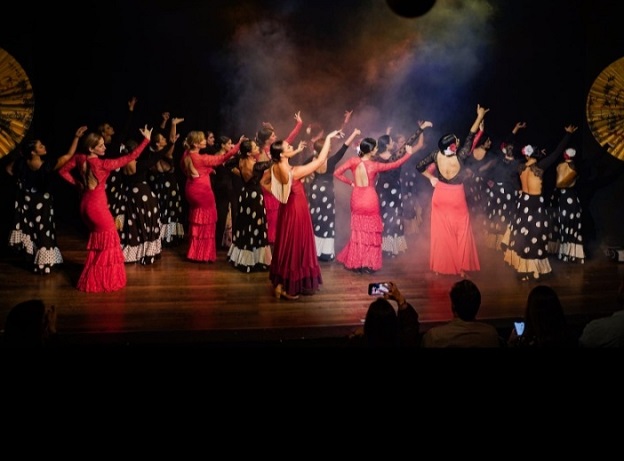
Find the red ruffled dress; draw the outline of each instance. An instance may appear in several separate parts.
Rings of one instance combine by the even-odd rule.
[[[180,162],[183,166],[185,158],[190,157],[195,168],[199,172],[199,177],[193,178],[187,178],[185,186],[185,193],[189,208],[188,215],[189,225],[188,229],[189,241],[189,247],[187,253],[187,258],[196,261],[212,262],[216,261],[216,243],[215,238],[217,218],[217,213],[215,197],[211,186],[210,173],[214,171],[214,167],[222,164],[238,152],[234,148],[223,155],[212,155],[195,152],[185,151]]]
[[[134,151],[127,155],[118,158],[110,159],[99,157],[89,157],[84,154],[77,154],[59,170],[59,174],[67,181],[75,185],[85,185],[87,175],[92,174],[97,181],[97,186],[93,189],[83,188],[80,205],[80,214],[90,233],[87,245],[87,256],[84,267],[77,284],[78,290],[86,292],[109,292],[118,290],[126,286],[126,278],[125,263],[118,232],[112,215],[109,209],[106,192],[106,180],[112,171],[122,167],[139,156],[148,144],[149,140],[145,138]],[[75,168],[83,181],[78,181],[71,171]]]
[[[399,167],[409,159],[411,155],[404,155],[401,159],[388,163],[382,163],[369,160],[363,160],[358,157],[351,157],[335,170],[334,177],[347,184],[354,185],[353,181],[344,175],[345,170],[350,170],[354,176],[358,165],[363,164],[367,174],[368,186],[354,187],[352,193],[350,202],[351,210],[351,232],[349,241],[336,257],[337,261],[343,264],[348,269],[368,268],[375,271],[382,268],[382,239],[383,223],[380,212],[379,198],[375,186],[376,180],[379,172],[386,171]]]

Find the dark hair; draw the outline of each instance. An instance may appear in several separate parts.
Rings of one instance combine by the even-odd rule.
[[[263,125],[263,126],[257,133],[256,137],[258,141],[258,145],[262,148],[274,132],[274,128],[270,125]]]
[[[325,137],[324,137],[314,141],[313,146],[314,155],[315,154],[319,154],[323,147],[325,142]]]
[[[543,285],[538,285],[533,288],[528,295],[525,313],[525,329],[522,336],[536,346],[563,345],[568,337],[567,323],[561,302],[555,290],[549,286]]]
[[[368,346],[383,347],[393,347],[399,345],[399,337],[398,318],[394,309],[388,300],[382,298],[378,298],[369,305],[366,315],[364,326],[364,337]]]
[[[216,147],[219,149],[220,149],[232,139],[228,136],[222,135],[220,136],[219,136],[216,143]]]
[[[4,329],[4,344],[10,347],[40,347],[44,345],[45,340],[47,333],[47,328],[45,314],[45,303],[40,299],[32,299],[17,304],[10,310],[6,318]]]
[[[270,155],[272,160],[276,162],[279,162],[281,153],[283,152],[283,145],[284,141],[282,140],[278,140],[274,142],[273,142],[270,147]]]
[[[491,141],[491,138],[489,134],[485,131],[484,131],[479,138],[479,139],[477,142],[474,147],[476,148],[481,147],[488,141],[492,142]]]
[[[450,290],[450,297],[453,310],[459,318],[465,321],[471,321],[475,319],[481,303],[481,294],[477,286],[470,280],[465,279],[455,283]]]
[[[247,156],[253,149],[252,140],[248,139],[246,139],[241,142],[239,149],[240,156],[243,158]]]
[[[379,152],[385,152],[388,146],[391,142],[391,138],[390,135],[385,134],[381,136],[380,136],[377,141],[377,145]]]
[[[451,144],[456,143],[457,143],[458,139],[456,135],[452,133],[447,133],[440,138],[438,142],[438,147],[440,151],[445,151]]]
[[[36,144],[40,140],[36,138],[32,139],[32,138],[24,141],[22,145],[22,148],[21,152],[23,157],[27,159],[31,158],[32,154],[32,151],[35,150]]]
[[[371,153],[377,146],[377,142],[374,138],[366,137],[360,142],[359,147],[359,156],[361,157],[364,155]]]

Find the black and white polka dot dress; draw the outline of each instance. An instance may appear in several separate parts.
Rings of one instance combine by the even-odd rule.
[[[407,243],[405,237],[403,221],[403,208],[401,178],[401,168],[380,172],[377,179],[376,188],[379,198],[381,216],[384,227],[382,235],[382,251],[384,255],[391,256],[396,256],[407,250]],[[390,163],[396,161],[399,157],[394,155],[386,159],[375,157],[375,161],[382,163]]]
[[[247,181],[242,180],[242,186],[239,197],[239,208],[232,230],[232,243],[228,251],[227,259],[233,267],[244,273],[268,270],[271,263],[272,255],[271,248],[269,244],[263,190],[260,181],[265,170],[269,168],[272,162],[258,162],[254,165],[253,176]]]
[[[176,171],[172,168],[170,171],[164,172],[151,171],[148,178],[148,183],[156,196],[159,204],[161,224],[161,238],[163,246],[175,246],[182,242],[184,238],[183,211],[183,204],[180,186]]]
[[[9,245],[18,251],[25,254],[30,261],[34,272],[44,274],[49,274],[54,266],[64,262],[56,241],[56,231],[54,207],[54,199],[49,187],[49,177],[53,170],[53,162],[43,161],[42,166],[36,171],[31,170],[26,164],[25,159],[19,158],[14,165],[14,170],[17,180],[18,191],[16,197],[12,231],[9,238]]]
[[[316,245],[317,259],[324,261],[332,261],[335,257],[335,201],[334,178],[333,174],[337,164],[344,156],[349,146],[343,144],[339,150],[327,160],[327,169],[322,173],[316,172],[308,177],[314,177],[308,185],[307,192],[308,199]]]
[[[119,232],[125,263],[138,262],[145,265],[154,263],[156,257],[160,255],[162,249],[160,211],[157,197],[153,192],[147,181],[147,174],[150,168],[156,163],[157,159],[147,157],[138,157],[135,174],[124,176],[126,196],[125,195],[123,226]]]

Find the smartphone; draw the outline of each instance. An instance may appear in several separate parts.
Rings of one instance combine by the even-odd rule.
[[[368,286],[368,294],[372,296],[382,296],[390,291],[388,282],[380,282],[376,283],[370,283]]]
[[[524,322],[514,322],[514,327],[518,336],[521,336],[523,333],[525,325]]]

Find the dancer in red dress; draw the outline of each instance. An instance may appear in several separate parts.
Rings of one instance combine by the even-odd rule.
[[[276,298],[298,299],[299,294],[312,294],[322,283],[321,271],[317,258],[315,241],[306,193],[301,180],[306,176],[314,172],[327,158],[332,138],[343,135],[341,131],[337,130],[328,134],[319,156],[306,164],[293,166],[289,165],[289,159],[304,149],[306,143],[300,142],[296,151],[288,142],[278,140],[271,145],[270,152],[274,164],[271,168],[272,193],[280,202],[273,255],[270,267],[269,276],[274,288]]]
[[[100,134],[94,133],[87,135],[84,145],[90,154],[76,154],[59,170],[59,174],[68,182],[77,186],[81,192],[80,211],[83,220],[90,232],[87,248],[88,252],[86,262],[77,284],[79,290],[87,292],[107,292],[119,290],[126,285],[126,276],[123,254],[118,233],[108,204],[106,192],[106,180],[112,171],[122,167],[140,155],[150,141],[152,129],[146,127],[139,130],[144,137],[143,141],[130,153],[124,156],[111,159],[103,158],[106,150],[104,139]]]
[[[351,233],[349,241],[336,258],[346,269],[361,273],[372,273],[382,268],[382,239],[383,223],[380,210],[379,197],[375,187],[378,173],[399,167],[409,160],[413,152],[420,150],[424,143],[423,132],[425,128],[432,126],[431,122],[422,122],[416,132],[405,144],[402,148],[406,153],[400,159],[393,162],[385,163],[371,161],[377,153],[377,141],[372,138],[364,138],[360,143],[358,157],[352,157],[337,168],[334,174],[335,178],[353,187],[350,203],[351,209]],[[347,170],[351,171],[353,179],[349,179],[344,174]]]
[[[271,176],[269,171],[267,170],[261,181],[262,189],[264,197],[264,204],[266,212],[266,222],[268,234],[268,240],[270,245],[275,244],[278,214],[280,206],[279,202],[271,192]],[[257,134],[257,143],[260,148],[260,153],[255,159],[261,162],[270,160],[271,156],[270,151],[270,147],[277,139],[277,135],[272,124],[265,122]],[[296,122],[295,126],[288,136],[283,140],[290,145],[293,144],[302,127],[303,123],[299,110],[294,116]]]
[[[214,171],[214,167],[223,164],[237,153],[238,148],[233,149],[222,155],[201,154],[199,150],[206,149],[206,137],[202,131],[191,131],[187,136],[184,143],[185,151],[181,160],[181,167],[186,177],[185,194],[189,207],[188,215],[189,223],[189,247],[187,253],[187,258],[196,261],[212,262],[216,261],[216,242],[215,238],[217,218],[217,210],[215,198],[209,175]]]

